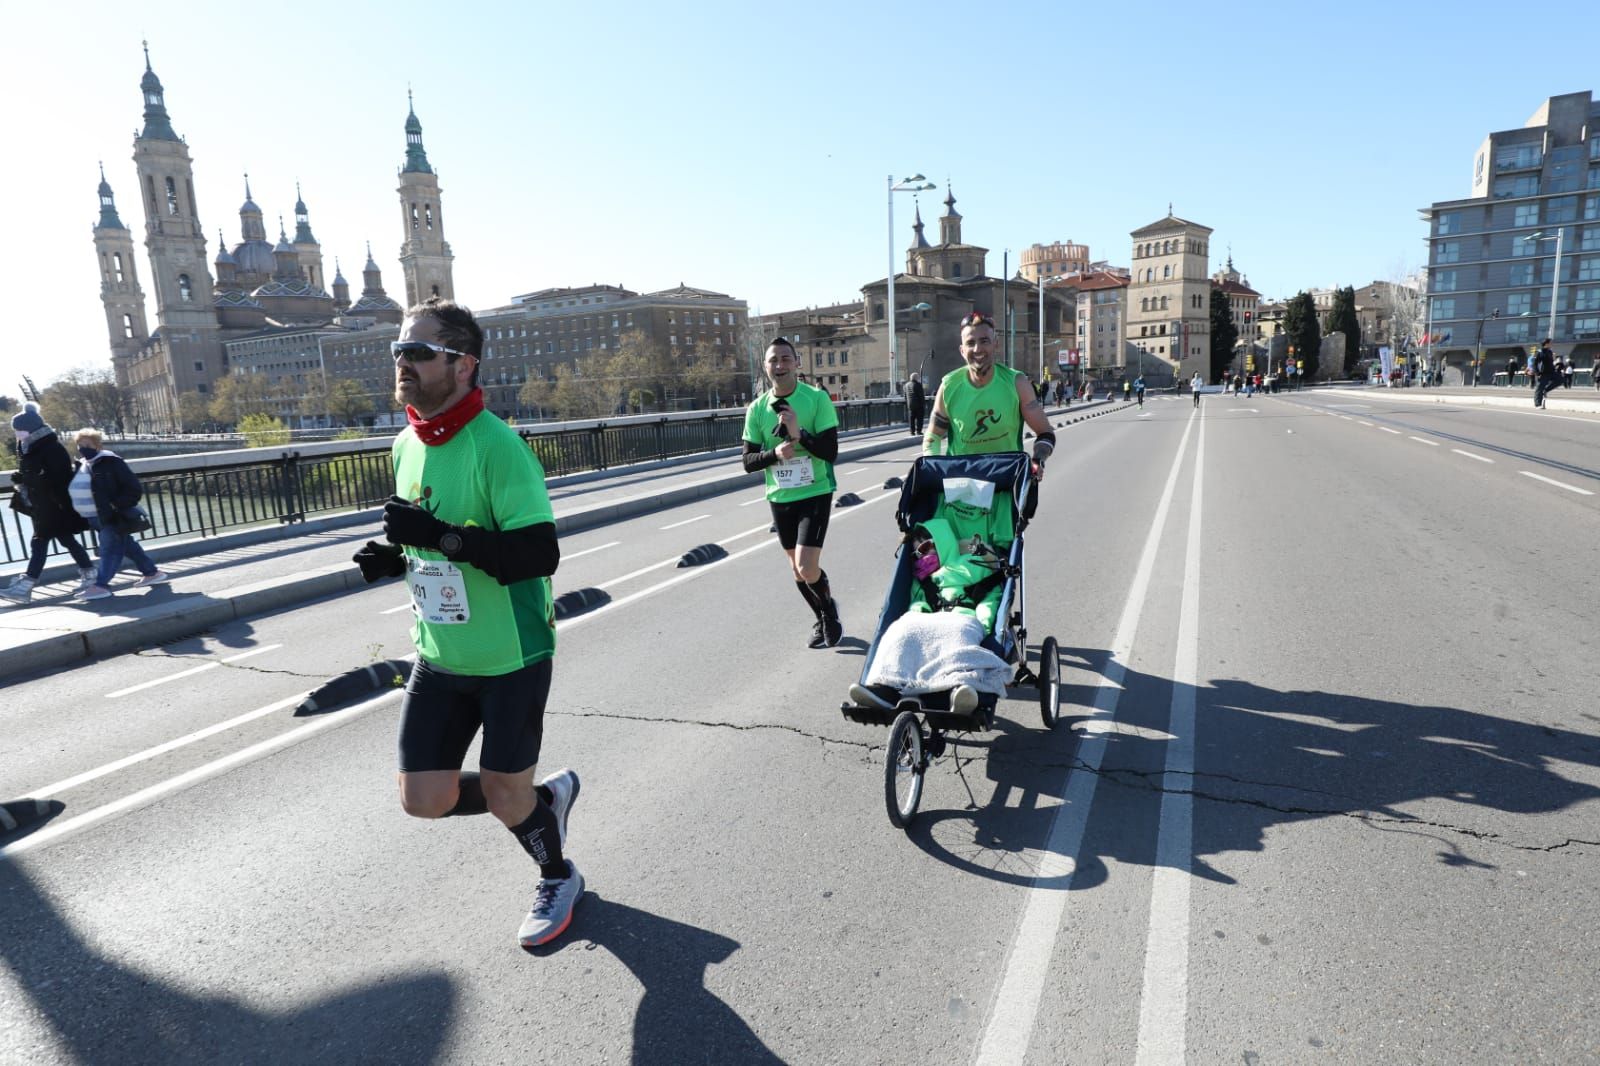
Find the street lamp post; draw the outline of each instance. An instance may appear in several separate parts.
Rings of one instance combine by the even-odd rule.
[[[1530,241],[1555,240],[1556,244],[1548,335],[1553,342],[1557,338],[1556,325],[1556,318],[1558,306],[1560,271],[1564,233],[1564,227],[1558,227],[1554,238],[1542,234],[1542,230],[1526,236],[1524,240]]]
[[[932,190],[937,187],[918,172],[897,182],[891,174],[886,177],[888,217],[888,255],[887,300],[889,355],[889,391],[892,397],[897,387],[897,336],[895,330],[895,260],[893,212],[893,196],[895,192]]]
[[[1475,345],[1476,351],[1476,360],[1474,374],[1473,387],[1477,386],[1481,373],[1483,360],[1482,341],[1483,326],[1488,319],[1499,319],[1501,310],[1497,308],[1480,318]]]
[[[925,312],[931,309],[931,305],[925,302],[921,302],[904,308],[897,309],[897,312],[918,313]],[[908,337],[906,356],[907,373],[909,377],[912,356]],[[913,329],[920,329],[920,322],[911,326],[906,327],[900,331],[909,333]],[[891,388],[890,399],[895,394]]]

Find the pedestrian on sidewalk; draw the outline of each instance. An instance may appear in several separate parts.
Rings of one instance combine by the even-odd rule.
[[[904,388],[904,396],[911,435],[919,436],[923,435],[926,410],[926,399],[925,392],[919,373],[912,373]]]
[[[80,595],[83,600],[103,599],[111,595],[110,586],[125,559],[133,561],[141,575],[136,588],[170,582],[170,575],[158,569],[137,540],[137,533],[149,527],[145,513],[138,505],[143,494],[142,485],[124,459],[103,447],[103,434],[99,429],[87,427],[75,433],[75,444],[82,461],[69,487],[73,507],[98,534],[100,562],[95,582],[83,589]]]
[[[391,445],[397,493],[384,507],[385,543],[370,542],[353,557],[367,582],[406,575],[414,613],[411,636],[418,651],[401,706],[398,746],[400,800],[406,813],[423,819],[493,813],[540,869],[532,907],[518,930],[519,944],[530,951],[565,932],[584,889],[583,875],[564,854],[569,813],[580,789],[577,774],[565,768],[535,784],[556,643],[550,576],[558,569],[559,549],[543,468],[526,441],[485,407],[478,379],[484,332],[469,309],[435,296],[407,311],[392,349],[396,402],[404,406],[409,423]],[[463,760],[481,728],[478,772],[462,771]],[[415,889],[429,877],[412,875],[399,887]]]
[[[1201,373],[1197,370],[1191,379],[1190,384],[1193,400],[1193,406],[1197,408],[1200,406],[1200,400],[1202,387],[1204,382]]]
[[[1532,358],[1531,371],[1535,381],[1535,408],[1545,407],[1545,400],[1549,392],[1555,388],[1559,380],[1555,357],[1551,348],[1551,338],[1545,338],[1539,350]]]
[[[79,570],[79,592],[93,584],[97,573],[88,554],[76,535],[88,529],[88,523],[73,509],[69,489],[76,467],[54,428],[45,423],[37,403],[30,402],[11,420],[19,451],[19,465],[14,480],[12,508],[32,519],[31,554],[26,571],[0,592],[0,600],[16,604],[28,604],[45,564],[52,539],[70,553]]]

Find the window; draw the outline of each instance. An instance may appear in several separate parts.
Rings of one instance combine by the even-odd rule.
[[[134,333],[133,322],[130,315],[124,313],[123,318],[124,339],[130,339],[134,338]]]
[[[1524,342],[1530,339],[1533,323],[1526,321],[1514,321],[1506,324],[1505,331],[1505,339],[1509,342]]]
[[[1458,278],[1458,270],[1443,270],[1435,272],[1433,279],[1433,290],[1440,292],[1452,292],[1456,290]]]
[[[1512,257],[1526,257],[1536,255],[1539,250],[1539,243],[1537,239],[1530,239],[1525,236],[1513,236],[1510,243],[1510,253]]]
[[[1589,189],[1600,189],[1600,167],[1590,167],[1588,171],[1585,187]],[[1595,142],[1600,144],[1600,141]]]
[[[1575,318],[1571,323],[1574,340],[1590,340],[1600,337],[1600,317]]]
[[[1456,319],[1456,298],[1434,298],[1432,302],[1432,317],[1436,321]]]
[[[192,301],[192,285],[189,275],[185,274],[179,274],[178,279],[179,296],[181,300],[187,302]]]
[[[1579,261],[1576,280],[1581,281],[1600,281],[1600,257],[1586,257]]]
[[[204,383],[198,383],[196,387],[197,392],[201,394],[207,394],[209,391],[208,386]]]
[[[1170,264],[1163,266],[1163,270],[1162,275],[1163,279],[1168,279],[1171,277],[1172,269]]]
[[[1442,212],[1436,218],[1436,235],[1446,235],[1460,232],[1460,217],[1458,212]]]
[[[194,371],[198,373],[204,373],[205,369],[204,361],[200,360],[195,360],[193,365],[194,367]]]
[[[840,352],[839,361],[840,365],[848,365],[848,349]]]
[[[1162,296],[1160,299],[1160,309],[1164,311],[1168,309],[1169,303],[1169,296]]]
[[[411,222],[413,230],[420,229],[420,218],[419,213],[414,203],[411,208]]]
[[[115,277],[115,281],[120,284],[124,279],[124,268],[122,258],[120,252],[114,252],[112,258]]]
[[[1584,230],[1579,241],[1579,250],[1586,251],[1600,251],[1600,226],[1590,226]]]
[[[1522,227],[1537,226],[1539,222],[1539,207],[1538,203],[1515,205],[1512,223],[1514,227]]]
[[[174,180],[170,177],[165,179],[165,185],[168,214],[175,216],[179,214],[179,208],[177,194]]]
[[[1578,198],[1574,196],[1567,196],[1553,199],[1548,202],[1546,221],[1551,224],[1563,223],[1577,221],[1577,206]]]
[[[1589,287],[1574,290],[1570,309],[1574,311],[1595,311],[1600,310],[1600,287]]]
[[[1495,166],[1497,171],[1513,169],[1527,169],[1540,166],[1542,162],[1541,146],[1537,144],[1520,144],[1500,147],[1495,156]]]
[[[960,262],[952,262],[952,277],[962,277],[962,266]]]
[[[1501,177],[1496,179],[1493,186],[1492,194],[1494,198],[1522,197],[1537,195],[1539,191],[1539,180],[1537,175],[1522,175],[1513,177]]]
[[[1515,317],[1527,312],[1532,312],[1533,294],[1525,292],[1507,294],[1505,313],[1508,317]]]
[[[1149,298],[1141,298],[1141,312],[1149,312]]]

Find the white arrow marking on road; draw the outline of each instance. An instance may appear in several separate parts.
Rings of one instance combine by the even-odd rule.
[[[1431,446],[1439,447],[1439,442],[1435,442],[1413,435],[1408,438],[1410,439]]]
[[[1566,490],[1580,495],[1595,495],[1592,491],[1563,483],[1530,471],[1518,471],[1523,475],[1531,478]]]
[[[1452,452],[1483,463],[1493,464],[1494,460],[1459,449],[1452,449]]]
[[[1081,768],[1067,772],[1033,884],[1029,891],[976,1059],[981,1066],[1024,1062],[1060,927],[1107,744],[1106,736],[1085,735],[1076,752]],[[1159,546],[1193,427],[1199,419],[1197,411],[1191,413],[1147,536],[1112,643],[1102,685],[1098,689],[1093,714],[1095,719],[1114,719],[1143,606],[1147,596]]]
[[[204,672],[234,662],[281,648],[283,644],[273,644],[181,671],[175,674],[114,691],[106,694],[106,698],[116,698]]]

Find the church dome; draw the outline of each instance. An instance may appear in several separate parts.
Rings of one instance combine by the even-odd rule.
[[[244,274],[257,274],[268,277],[276,270],[276,263],[273,252],[273,246],[264,240],[251,240],[242,242],[234,248],[232,254],[238,265],[239,271]]]

